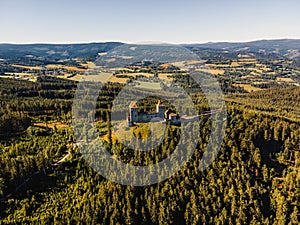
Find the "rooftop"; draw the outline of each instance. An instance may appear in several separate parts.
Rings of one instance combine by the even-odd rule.
[[[131,108],[138,108],[136,102],[131,102],[129,106]]]

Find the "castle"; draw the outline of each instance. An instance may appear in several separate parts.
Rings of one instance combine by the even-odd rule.
[[[164,121],[177,122],[179,121],[179,115],[174,113],[173,113],[169,110],[166,111],[166,107],[159,101],[156,105],[156,111],[152,112],[138,112],[138,108],[136,102],[132,102],[129,106],[128,126],[133,126],[135,122],[136,123],[141,122],[160,121]]]

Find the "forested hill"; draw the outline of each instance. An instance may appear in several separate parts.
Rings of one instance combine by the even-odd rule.
[[[16,44],[0,44],[0,58],[5,59],[11,59],[21,57],[40,57],[50,59],[65,59],[81,57],[96,57],[98,53],[106,52],[122,44],[123,43],[117,42],[106,42],[104,43],[99,43],[77,44],[24,44],[20,45]]]
[[[106,52],[124,43],[118,42],[104,42],[102,43],[93,43],[71,44],[0,44],[0,59],[12,59],[20,57],[40,57],[48,59],[59,59],[80,58],[85,57],[92,58],[96,57],[99,52]],[[230,42],[222,42],[198,44],[182,44],[182,46],[192,49],[199,53],[201,51],[200,57],[205,57],[206,55],[202,53],[204,52],[211,54],[221,54],[225,52],[227,55],[234,54],[234,55],[251,53],[255,57],[278,58],[300,59],[300,39],[283,39],[281,40],[261,40],[249,42],[232,43]]]
[[[231,42],[212,42],[201,44],[190,44],[185,46],[189,48],[200,49],[209,49],[226,53],[227,54],[232,53],[236,53],[236,55],[241,54],[247,54],[251,53],[253,57],[272,58],[283,58],[281,57],[292,59],[300,59],[300,39],[280,39],[276,40],[260,40],[248,42],[235,42],[237,43]]]
[[[241,106],[246,109],[256,112],[255,111],[266,114],[264,115],[276,116],[282,119],[300,122],[300,87],[289,87],[287,88],[272,88],[267,90],[263,90],[245,94],[232,94],[226,96],[227,101],[232,104]]]

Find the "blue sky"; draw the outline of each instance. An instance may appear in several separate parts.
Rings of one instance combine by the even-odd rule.
[[[175,0],[106,0],[89,0],[83,1],[71,0],[0,0],[0,43],[69,43],[110,41],[137,42],[151,41],[175,43],[201,43],[211,41],[246,41],[260,39],[295,38],[300,38],[300,0],[294,0],[209,0],[205,1],[199,0],[187,0],[183,1]]]

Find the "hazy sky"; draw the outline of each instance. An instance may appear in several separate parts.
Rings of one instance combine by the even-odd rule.
[[[0,0],[0,42],[5,43],[62,43],[111,41],[134,42],[155,41],[159,42],[182,43],[217,41],[245,41],[259,39],[292,38],[300,38],[300,0],[294,0],[187,0],[183,1],[175,0],[84,0]]]

